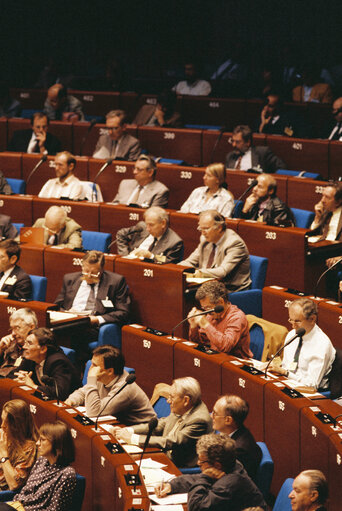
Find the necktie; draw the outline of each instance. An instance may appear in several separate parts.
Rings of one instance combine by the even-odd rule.
[[[91,284],[89,284],[90,288],[90,290],[86,305],[85,310],[90,311],[94,311],[95,309],[95,283]]]
[[[57,236],[58,235],[55,234],[51,235],[48,239],[47,244],[52,246],[53,245],[57,245],[58,239],[57,240]]]
[[[142,187],[139,185],[135,193],[131,198],[130,203],[133,204],[137,204],[138,202],[138,201]]]
[[[148,250],[149,250],[151,253],[154,248],[157,242],[157,238],[155,236],[154,239],[150,246]]]
[[[334,134],[331,140],[339,140],[340,136],[341,136],[340,132],[341,128],[341,123],[338,123],[337,125],[337,129]]]
[[[298,367],[298,362],[300,354],[301,348],[302,350],[303,339],[304,338],[300,337],[298,345],[296,350],[294,356],[293,362],[296,363],[296,367],[294,371],[295,372],[297,371]]]
[[[215,258],[216,244],[213,243],[212,250],[209,256],[206,268],[211,268],[213,266],[214,258]]]
[[[115,157],[114,158],[116,157],[117,143],[118,145],[117,141],[113,140],[112,143],[111,157]]]
[[[242,156],[241,154],[237,160],[235,168],[236,170],[240,170],[241,168],[241,164]]]
[[[39,143],[38,139],[36,139],[36,143],[33,150],[34,153],[40,153],[40,150]]]

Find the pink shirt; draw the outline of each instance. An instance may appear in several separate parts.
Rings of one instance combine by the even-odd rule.
[[[205,329],[198,327],[190,328],[189,335],[189,340],[199,343],[206,343],[210,342],[210,347],[215,350],[228,353],[241,358],[245,358],[254,357],[250,349],[250,337],[247,319],[244,313],[235,305],[229,304],[228,309],[220,320],[215,320],[210,314],[205,317],[210,324]]]

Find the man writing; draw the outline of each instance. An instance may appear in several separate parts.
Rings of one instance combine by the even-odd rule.
[[[33,226],[39,228],[44,227],[44,242],[46,245],[57,246],[70,249],[70,250],[82,248],[82,235],[81,226],[72,219],[68,217],[66,212],[63,208],[56,206],[51,206],[46,212],[44,218],[37,219]]]

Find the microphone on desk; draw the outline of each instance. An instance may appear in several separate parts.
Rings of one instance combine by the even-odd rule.
[[[258,184],[258,183],[257,179],[253,179],[251,183],[248,187],[240,196],[236,201],[231,213],[231,218],[233,218],[235,210],[239,201],[252,189]]]
[[[59,406],[60,399],[59,398],[59,392],[57,383],[55,379],[46,375],[42,375],[40,380],[48,386],[54,386],[55,388],[56,397],[57,401],[57,406]]]
[[[139,459],[138,468],[136,473],[134,477],[134,491],[136,490],[136,486],[138,483],[138,475],[140,470],[142,459],[143,457],[151,437],[153,432],[157,426],[158,425],[158,421],[157,417],[152,417],[154,418],[151,418],[148,424],[148,433],[147,433],[142,452]]]
[[[136,228],[131,230],[127,235],[129,237],[133,235],[134,234],[142,232],[144,229],[144,227],[142,226],[137,226]],[[117,241],[115,238],[109,245],[107,251],[108,254],[109,252],[109,250],[113,244],[117,243]]]
[[[218,146],[219,143],[225,131],[227,131],[227,130],[226,126],[222,126],[221,128],[218,136],[213,147],[210,157],[210,163],[212,163],[214,158],[214,155]]]
[[[286,347],[294,341],[297,337],[302,337],[304,334],[305,336],[306,330],[303,328],[299,328],[298,330],[297,328],[295,335],[285,344],[279,348],[275,354],[269,361],[265,369],[265,377],[267,380],[267,372],[268,368],[271,363],[284,349]]]
[[[96,123],[97,122],[96,118],[94,118],[91,120],[86,133],[82,139],[80,146],[80,150],[79,155],[82,156],[83,150],[84,145],[88,137],[90,132]]]
[[[219,313],[223,312],[224,308],[222,305],[217,305],[212,309],[201,312],[185,318],[180,322],[173,328],[171,333],[171,337],[174,338],[174,332],[176,329],[176,328],[189,319],[195,317],[212,313]]]
[[[331,266],[324,271],[320,276],[317,281],[315,286],[314,297],[317,298],[317,292],[318,286],[320,282],[325,275],[327,273],[333,269],[333,268],[337,266],[341,263],[342,263],[342,258],[339,260]]]
[[[136,375],[134,374],[128,374],[125,380],[125,382],[118,390],[107,402],[102,408],[96,418],[95,423],[95,430],[97,430],[98,420],[100,416],[103,411],[113,399],[115,397],[128,385],[129,385],[135,382],[136,378]]]
[[[38,169],[47,159],[47,154],[43,154],[41,158],[32,170],[29,175],[26,181],[26,184],[28,184],[31,178]]]
[[[94,190],[96,190],[96,183],[98,178],[111,163],[113,162],[114,158],[109,158],[102,166],[96,175],[93,181],[93,193],[94,195]]]

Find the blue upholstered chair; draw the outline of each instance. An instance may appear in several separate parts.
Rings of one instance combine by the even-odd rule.
[[[314,212],[309,211],[295,208],[290,208],[295,218],[295,221],[296,227],[305,228],[309,228],[314,218]]]
[[[286,175],[292,177],[298,177],[302,178],[313,179],[313,180],[318,179],[321,177],[319,173],[315,173],[302,171],[297,170],[277,169],[276,174],[282,175]]]
[[[160,396],[156,402],[153,407],[155,412],[156,412],[158,418],[166,417],[170,414],[171,410],[170,409],[170,405],[165,397],[161,396]]]
[[[60,346],[64,353],[72,363],[75,363],[75,351],[74,349],[62,346]]]
[[[88,231],[82,230],[82,243],[85,250],[96,250],[104,252],[107,252],[108,247],[111,241],[111,234],[107,233],[92,231]]]
[[[13,222],[12,224],[16,229],[19,234],[20,234],[20,230],[23,226],[24,228],[24,223],[15,223]]]
[[[34,301],[38,301],[45,302],[46,300],[47,277],[33,275],[29,275],[32,283],[32,298],[30,298]]]
[[[10,185],[13,192],[13,193],[18,194],[25,194],[26,187],[26,183],[25,181],[21,179],[11,178],[7,178],[7,181],[9,185]]]
[[[273,509],[273,511],[292,511],[291,501],[288,497],[289,494],[292,490],[292,485],[294,480],[293,478],[290,478],[286,479],[281,488],[276,499]]]
[[[261,360],[264,347],[264,334],[262,328],[258,325],[254,324],[250,330],[250,348],[253,354],[253,358],[257,360]]]
[[[100,326],[98,340],[93,342],[89,343],[89,349],[93,350],[97,347],[102,345],[109,344],[121,349],[121,328],[118,324],[111,323]]]
[[[259,466],[257,470],[256,478],[255,482],[258,487],[263,494],[264,498],[267,499],[268,497],[273,475],[274,469],[274,463],[269,451],[265,443],[263,442],[257,442],[257,443],[261,449],[262,453],[262,458]]]

